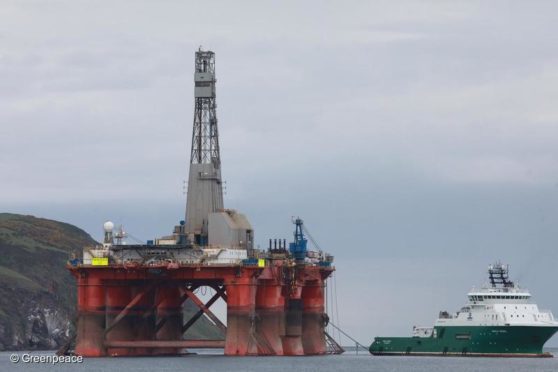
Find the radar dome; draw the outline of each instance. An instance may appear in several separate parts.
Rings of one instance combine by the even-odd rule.
[[[105,232],[112,232],[112,231],[114,227],[114,223],[110,221],[108,221],[104,223],[103,227]]]

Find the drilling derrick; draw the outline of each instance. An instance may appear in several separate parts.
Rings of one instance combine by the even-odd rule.
[[[208,233],[208,218],[209,214],[223,209],[223,195],[221,175],[221,166],[216,108],[215,69],[215,54],[210,51],[202,51],[201,49],[196,52],[195,61],[195,71],[194,75],[195,85],[194,93],[195,103],[189,176],[188,183],[185,232],[191,242],[201,245],[206,245]]]
[[[221,165],[216,107],[215,54],[211,51],[202,51],[201,49],[196,52],[194,77],[195,85],[194,91],[195,103],[191,150],[184,232],[190,244],[201,247],[211,246],[227,250],[227,255],[242,258],[247,258],[247,253],[252,250],[253,235],[252,228],[246,216],[233,210],[224,210],[221,171]],[[235,251],[239,249],[246,252]]]
[[[297,217],[294,239],[287,250],[287,239],[270,239],[269,250],[253,249],[253,230],[246,216],[234,210],[224,208],[216,104],[215,53],[199,49],[195,54],[194,87],[195,102],[185,220],[175,227],[173,234],[138,244],[127,244],[123,240],[129,235],[122,229],[114,233],[114,224],[108,220],[104,225],[104,240],[102,244],[83,248],[83,256],[68,263],[68,268],[77,282],[77,327],[74,352],[83,356],[177,355],[190,348],[223,348],[225,355],[319,355],[327,353],[331,338],[324,330],[329,318],[325,312],[325,282],[335,269],[332,265],[333,257],[322,252],[309,249],[303,231],[303,221]],[[220,331],[222,337],[215,339],[192,339],[187,332],[203,315]],[[209,309],[220,298],[227,304],[226,325]],[[183,308],[186,299],[200,309],[187,320]],[[198,288],[214,290],[214,295],[206,302],[197,296]],[[333,352],[343,352],[339,347]]]

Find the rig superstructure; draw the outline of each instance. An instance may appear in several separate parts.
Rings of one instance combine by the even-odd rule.
[[[343,352],[342,348],[324,331],[329,319],[324,308],[325,281],[334,272],[333,257],[319,250],[308,250],[302,219],[296,218],[294,240],[287,249],[286,239],[269,239],[269,250],[254,249],[254,232],[246,216],[234,210],[224,208],[216,104],[215,53],[199,49],[195,54],[195,106],[185,220],[175,226],[173,234],[140,244],[124,244],[122,230],[115,232],[113,222],[104,223],[105,235],[103,245],[83,248],[83,258],[72,260],[67,266],[77,281],[78,293],[75,353],[84,356],[113,356],[170,355],[182,353],[186,348],[207,347],[223,347],[226,355],[315,355]],[[185,340],[183,334],[202,316],[206,316],[225,334],[224,340]],[[226,326],[209,308],[220,298],[226,302],[227,312]],[[184,319],[182,305],[188,299],[198,306],[199,310],[191,319]],[[205,303],[194,293],[200,287],[211,287],[216,293]]]

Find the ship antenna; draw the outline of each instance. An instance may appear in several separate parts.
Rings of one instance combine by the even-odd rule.
[[[497,261],[495,264],[489,266],[488,275],[489,273],[489,280],[492,288],[496,288],[500,286],[504,288],[510,288],[514,287],[514,283],[509,279],[509,265],[505,265]]]

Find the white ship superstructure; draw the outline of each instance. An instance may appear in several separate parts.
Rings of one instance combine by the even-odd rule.
[[[554,326],[558,324],[550,310],[540,310],[532,300],[530,292],[508,279],[508,266],[499,263],[489,266],[489,273],[490,283],[478,289],[473,288],[468,294],[468,303],[453,315],[443,310],[436,321],[435,326]]]

